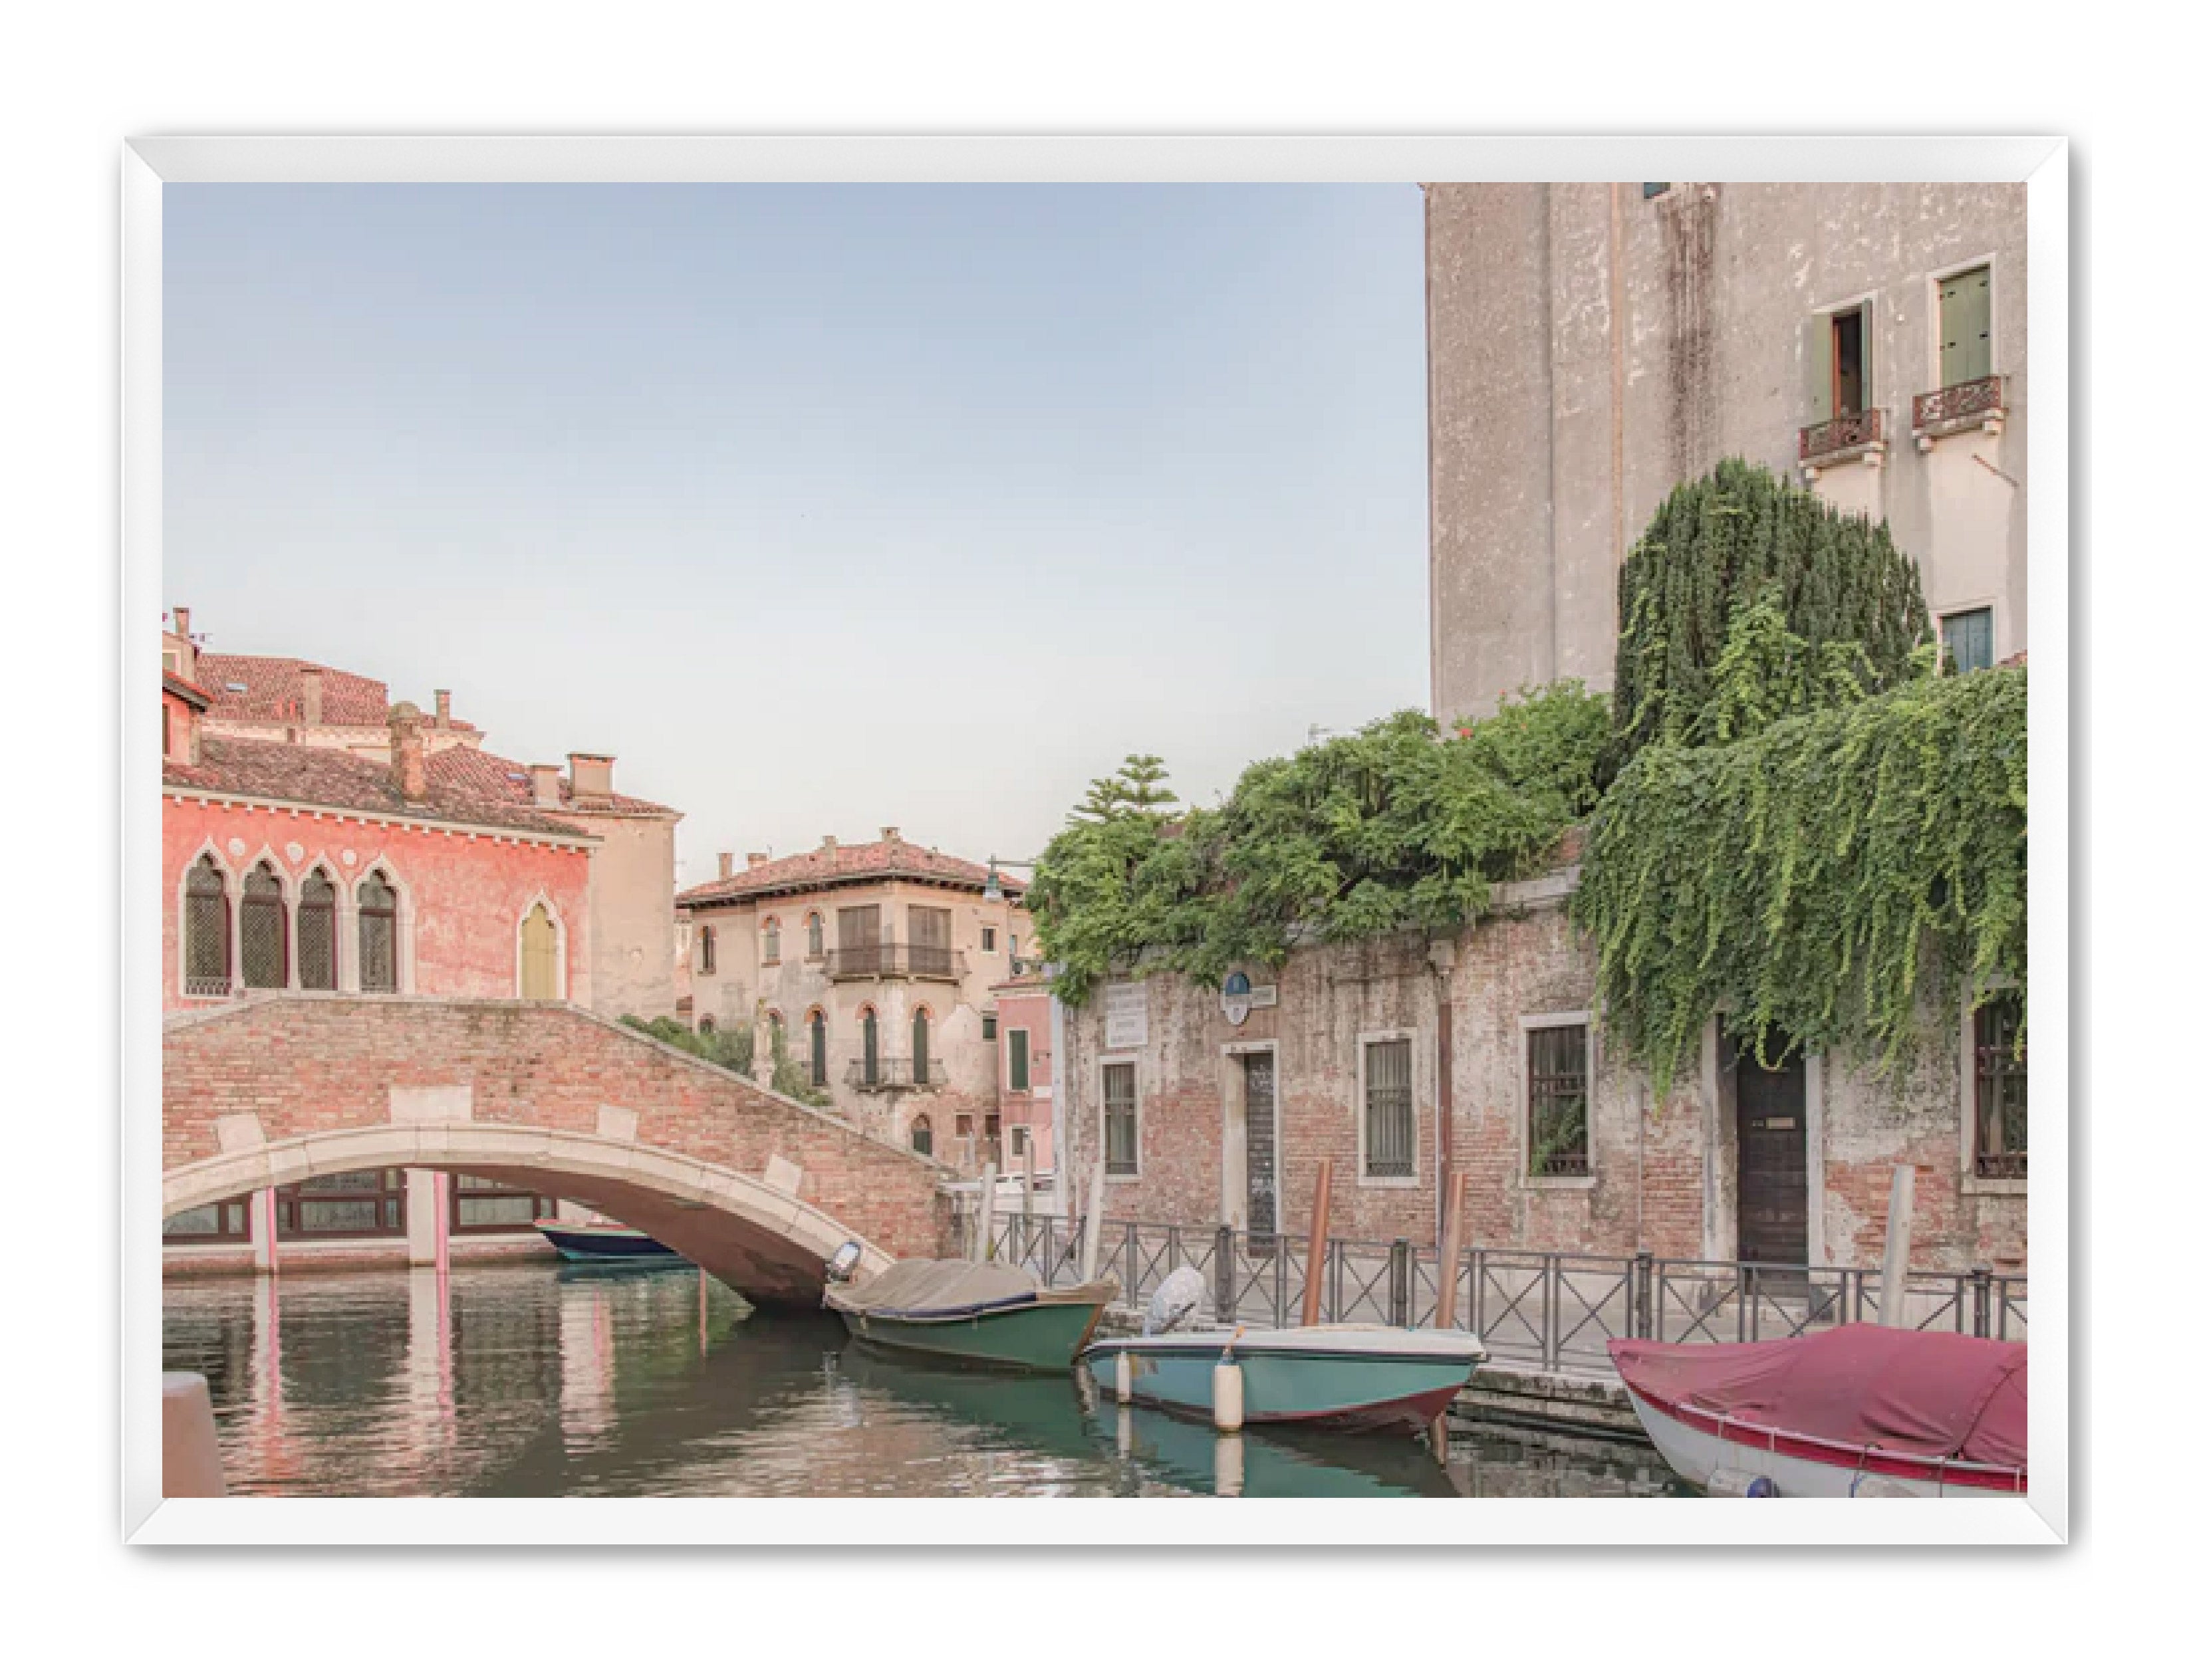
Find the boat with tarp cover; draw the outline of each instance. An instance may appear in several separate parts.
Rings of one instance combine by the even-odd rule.
[[[1406,1329],[1340,1324],[1282,1329],[1226,1328],[1154,1333],[1100,1342],[1088,1349],[1084,1360],[1103,1392],[1195,1415],[1213,1413],[1214,1371],[1223,1363],[1241,1368],[1244,1423],[1299,1423],[1339,1428],[1422,1428],[1442,1413],[1486,1357],[1480,1339],[1466,1330]]]
[[[1781,1496],[2020,1496],[2028,1491],[2027,1346],[1947,1332],[1855,1324],[1779,1342],[1698,1347],[1613,1339],[1608,1349],[1640,1421],[1665,1460],[1682,1479],[1708,1491]]]
[[[857,1339],[878,1347],[954,1360],[1041,1371],[1067,1372],[1118,1289],[1108,1281],[1060,1288],[1047,1287],[1017,1267],[964,1260],[909,1259],[896,1262],[871,1281],[857,1284],[833,1281],[823,1299]]]

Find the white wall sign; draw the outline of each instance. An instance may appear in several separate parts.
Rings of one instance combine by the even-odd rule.
[[[1253,1010],[1276,1007],[1278,990],[1275,985],[1253,986],[1244,971],[1234,970],[1224,981],[1219,995],[1219,1006],[1226,1020],[1235,1027],[1242,1026]]]
[[[1145,982],[1117,982],[1105,987],[1105,1049],[1112,1050],[1141,1048],[1146,1045],[1148,1034],[1148,992]]]

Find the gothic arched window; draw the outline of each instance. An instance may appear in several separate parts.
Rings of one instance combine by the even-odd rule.
[[[809,959],[817,961],[824,957],[824,931],[823,917],[817,913],[812,913],[806,917],[807,954]]]
[[[912,1023],[912,1079],[916,1085],[925,1085],[930,1082],[930,1017],[925,1008],[915,1011]]]
[[[818,1086],[826,1086],[827,1027],[826,1016],[817,1010],[811,1017],[809,1024],[811,1071],[813,1083]]]
[[[362,992],[393,993],[400,989],[398,961],[398,895],[381,871],[376,870],[364,879],[358,890],[359,983]]]
[[[863,1061],[865,1083],[870,1089],[880,1084],[879,1025],[876,1015],[870,1009],[863,1012],[861,1023]]]
[[[239,919],[239,935],[243,984],[249,988],[279,989],[286,987],[288,981],[287,908],[280,881],[270,864],[263,861],[246,877]]]
[[[323,869],[315,869],[305,880],[300,891],[297,911],[297,962],[299,986],[307,990],[331,991],[337,989],[337,900],[335,887]]]
[[[230,962],[228,902],[223,877],[210,857],[201,857],[187,874],[184,913],[184,993],[190,996],[225,996],[230,989]]]

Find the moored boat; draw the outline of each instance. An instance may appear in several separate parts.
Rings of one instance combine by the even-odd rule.
[[[823,1299],[857,1339],[878,1347],[957,1360],[1048,1372],[1066,1372],[1091,1335],[1103,1308],[1117,1295],[1117,1285],[1105,1281],[1061,1288],[1045,1287],[1018,1268],[969,1261],[914,1259],[899,1260],[872,1281],[857,1284],[833,1281]]]
[[[1241,1368],[1245,1423],[1300,1423],[1343,1428],[1422,1428],[1441,1413],[1486,1357],[1480,1339],[1464,1330],[1411,1330],[1340,1324],[1286,1329],[1219,1329],[1104,1340],[1088,1349],[1083,1359],[1105,1393],[1191,1414],[1213,1414],[1214,1371],[1227,1360]]]
[[[679,1259],[673,1250],[642,1231],[617,1223],[581,1225],[548,1219],[535,1220],[535,1228],[551,1242],[565,1261],[582,1263],[672,1259]]]
[[[2020,1496],[2027,1491],[2027,1346],[1954,1334],[1858,1324],[1773,1343],[1695,1347],[1614,1339],[1608,1348],[1637,1414],[1663,1458],[1683,1479],[1705,1491],[1806,1497]]]

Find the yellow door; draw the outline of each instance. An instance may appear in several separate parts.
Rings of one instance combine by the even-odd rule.
[[[552,922],[543,905],[535,905],[523,920],[521,933],[520,997],[526,999],[555,999],[559,994],[556,981],[556,935]]]

